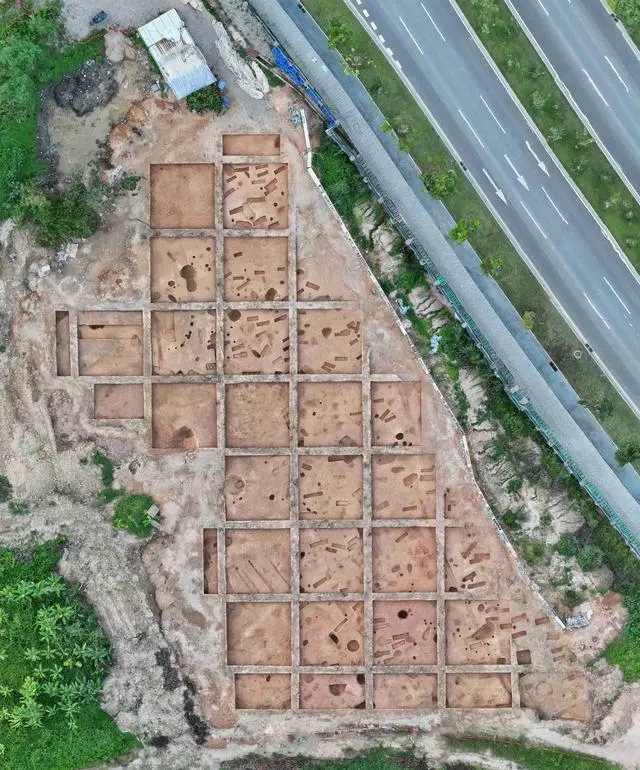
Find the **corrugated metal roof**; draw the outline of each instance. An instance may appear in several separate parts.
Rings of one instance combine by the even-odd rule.
[[[169,86],[179,100],[206,86],[217,82],[203,55],[194,42],[183,21],[175,9],[171,9],[138,29],[139,33]]]

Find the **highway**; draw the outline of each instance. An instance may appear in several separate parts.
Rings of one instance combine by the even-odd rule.
[[[426,112],[519,251],[554,302],[633,409],[640,417],[640,339],[640,279],[595,214],[590,210],[488,58],[482,52],[457,6],[445,0],[437,3],[414,0],[354,0],[348,3],[408,84],[421,107]]]
[[[599,144],[635,196],[640,202],[640,155],[638,151],[638,138],[640,134],[640,60],[634,47],[625,39],[620,28],[600,0],[505,0],[525,30],[577,111],[590,127]]]

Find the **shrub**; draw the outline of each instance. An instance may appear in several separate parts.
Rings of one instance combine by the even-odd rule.
[[[577,590],[572,588],[567,588],[564,592],[563,596],[564,602],[567,606],[572,609],[577,606],[583,603],[585,597],[583,593]]]
[[[604,554],[597,546],[591,545],[586,545],[581,549],[577,555],[577,560],[580,567],[584,572],[592,571],[601,567],[604,561]]]
[[[186,101],[187,108],[192,112],[199,113],[213,112],[218,115],[222,113],[224,104],[221,92],[213,85],[209,85],[187,96]]]
[[[13,492],[12,486],[10,482],[6,476],[0,475],[0,503],[7,502],[11,499]]]
[[[559,538],[554,547],[557,553],[562,556],[569,557],[574,556],[578,553],[579,547],[576,537],[572,534],[568,533],[564,533]]]
[[[514,495],[518,493],[521,489],[523,485],[523,480],[520,478],[516,478],[514,477],[509,480],[507,484],[507,491],[510,495]]]
[[[521,527],[521,523],[524,518],[523,512],[519,510],[506,509],[501,516],[502,523],[511,530],[519,530]]]
[[[101,470],[102,482],[105,487],[111,487],[113,483],[115,467],[112,461],[104,454],[98,450],[95,450],[92,455],[91,459],[94,465],[98,466]]]
[[[126,530],[139,537],[147,537],[152,533],[153,529],[151,522],[152,520],[148,513],[149,510],[153,504],[152,496],[140,494],[131,494],[123,498],[117,503],[112,521],[115,527]]]
[[[534,566],[542,561],[546,554],[546,547],[543,542],[529,538],[524,538],[521,543],[523,557],[526,563],[530,566]]]
[[[26,515],[30,513],[30,509],[28,504],[24,501],[14,500],[9,501],[9,509],[13,515]]]

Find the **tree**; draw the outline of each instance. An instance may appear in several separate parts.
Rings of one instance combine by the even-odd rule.
[[[550,127],[549,133],[546,138],[550,143],[554,143],[560,141],[564,138],[566,134],[566,130],[564,126],[560,125],[555,125]]]
[[[328,36],[328,47],[331,49],[338,49],[343,52],[353,46],[354,39],[352,31],[348,25],[336,18],[332,18],[329,25]]]
[[[640,459],[640,442],[636,441],[629,441],[624,444],[616,451],[615,456],[616,461],[621,465],[624,465],[628,463],[632,463]]]
[[[481,268],[484,274],[494,277],[500,272],[504,265],[504,258],[497,256],[495,257],[491,257],[488,259],[484,258],[481,262]]]
[[[461,218],[449,232],[450,237],[457,243],[462,243],[467,239],[470,233],[478,229],[480,225],[480,220],[476,218],[469,221],[465,218]]]
[[[533,92],[531,98],[533,107],[537,110],[542,110],[546,105],[549,99],[549,94],[537,90]]]
[[[428,192],[434,199],[441,200],[447,198],[456,192],[458,180],[456,172],[452,168],[445,171],[435,172],[423,172],[420,178]]]
[[[601,567],[604,561],[604,554],[598,547],[591,545],[585,545],[580,551],[577,556],[577,560],[580,567],[584,572],[592,571]]]
[[[528,310],[523,313],[523,324],[526,331],[532,331],[534,326],[535,320],[535,311]]]

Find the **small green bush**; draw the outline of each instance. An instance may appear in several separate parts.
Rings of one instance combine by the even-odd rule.
[[[13,493],[12,485],[6,476],[0,475],[0,503],[8,502],[11,498]]]
[[[524,538],[521,542],[522,551],[524,560],[528,565],[533,566],[541,562],[544,558],[546,554],[546,547],[543,542],[529,538]]]
[[[30,513],[30,508],[28,504],[24,501],[14,500],[9,501],[9,509],[13,515],[26,515]]]
[[[115,467],[112,461],[104,454],[98,450],[95,450],[92,455],[91,459],[94,465],[98,466],[101,470],[102,482],[105,487],[111,487],[113,483]]]
[[[591,545],[585,545],[577,555],[577,560],[580,567],[584,572],[592,571],[601,567],[604,561],[604,554],[597,546]]]
[[[521,524],[523,517],[522,511],[518,510],[507,509],[500,517],[503,524],[511,530],[518,530],[521,528]]]
[[[222,113],[223,107],[223,97],[219,90],[213,85],[210,85],[186,97],[187,108],[192,112],[199,113],[213,112],[218,115]]]
[[[511,495],[517,494],[521,489],[524,481],[520,478],[513,478],[508,481],[507,486],[507,492]]]
[[[572,609],[577,606],[583,603],[585,598],[583,593],[577,590],[572,588],[567,588],[564,592],[563,596],[564,602],[568,607]]]
[[[569,557],[574,556],[578,553],[579,547],[576,537],[572,534],[568,533],[564,533],[559,538],[554,547],[557,553],[562,556]]]
[[[131,494],[119,500],[116,506],[114,515],[112,521],[115,527],[126,530],[137,536],[142,538],[147,537],[152,533],[153,529],[148,511],[153,504],[152,496],[140,494]]]

